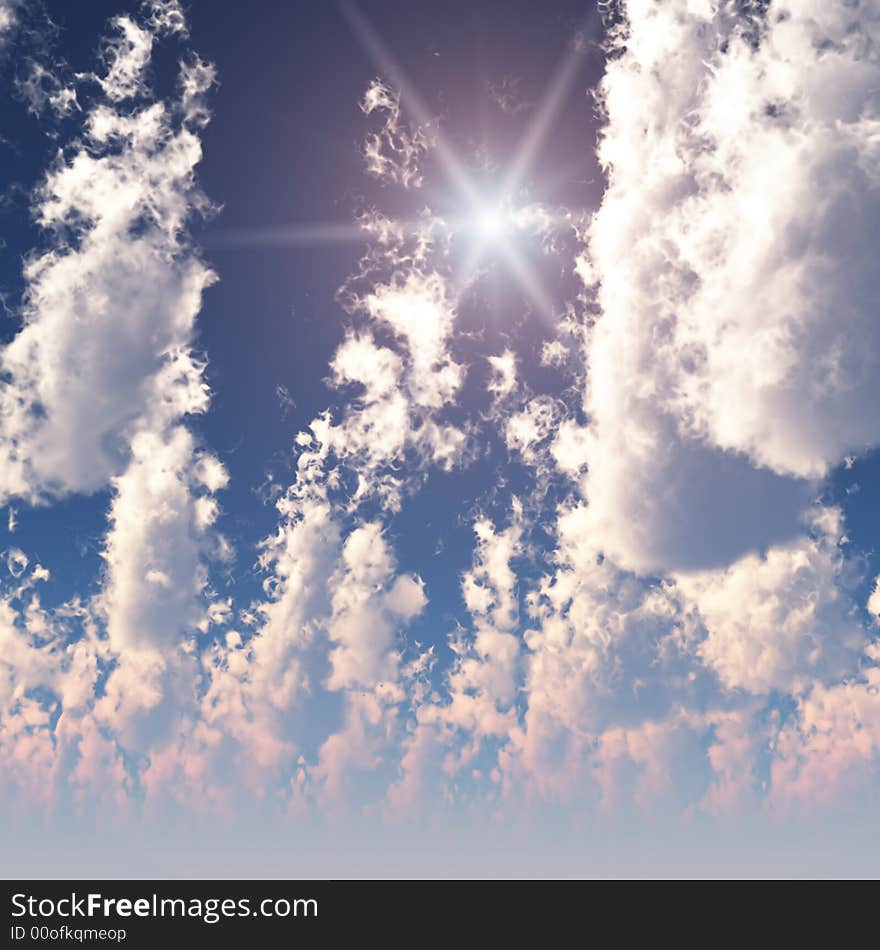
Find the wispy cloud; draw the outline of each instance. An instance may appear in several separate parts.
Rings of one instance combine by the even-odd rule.
[[[431,124],[410,127],[401,115],[400,94],[377,78],[367,89],[361,102],[361,109],[368,116],[376,112],[384,116],[384,123],[380,130],[368,136],[364,145],[364,155],[367,172],[380,180],[400,185],[406,188],[419,188],[423,181],[420,162],[432,146]]]

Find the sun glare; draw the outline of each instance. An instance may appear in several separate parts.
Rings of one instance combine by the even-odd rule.
[[[500,208],[483,208],[477,213],[475,221],[476,229],[484,240],[496,241],[503,236],[508,228],[508,217]]]

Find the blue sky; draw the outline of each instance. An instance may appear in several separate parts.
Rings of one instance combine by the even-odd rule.
[[[865,51],[879,40],[874,0],[834,11],[791,0],[756,5],[685,2],[299,5],[153,2],[32,3],[0,1],[3,104],[0,285],[5,303],[0,432],[4,578],[0,624],[0,792],[8,815],[55,819],[67,836],[117,820],[136,838],[152,825],[254,819],[286,823],[291,835],[324,829],[344,857],[353,822],[366,822],[380,840],[405,841],[408,828],[510,827],[510,842],[590,825],[611,848],[615,829],[688,830],[690,848],[736,821],[777,834],[835,824],[851,802],[872,803],[880,735],[877,455],[878,337],[873,249],[879,215],[875,65]],[[569,842],[558,854],[566,874],[581,865]]]

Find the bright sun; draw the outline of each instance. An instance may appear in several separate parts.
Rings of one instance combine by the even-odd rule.
[[[475,220],[476,228],[484,239],[496,241],[503,236],[508,226],[507,217],[499,208],[482,208],[477,214]]]

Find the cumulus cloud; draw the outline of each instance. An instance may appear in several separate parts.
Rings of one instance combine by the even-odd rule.
[[[47,610],[41,605],[39,588],[50,576],[40,564],[32,564],[25,553],[15,548],[7,552],[8,577],[0,582],[0,642],[3,660],[0,664],[0,761],[5,779],[0,787],[0,798],[10,805],[22,797],[20,804],[28,808],[34,801],[49,809],[55,805],[55,795],[64,792],[66,763],[75,751],[77,742],[67,740],[66,722],[81,720],[91,706],[100,668],[107,655],[83,605],[77,599],[59,609]]]
[[[199,132],[209,116],[203,99],[214,78],[213,68],[186,53],[179,67],[178,95],[158,100],[149,87],[149,66],[156,41],[185,30],[177,2],[145,4],[143,18],[116,17],[101,52],[102,69],[77,76],[83,111],[81,134],[62,150],[34,193],[34,215],[48,242],[26,261],[22,328],[0,354],[5,377],[0,398],[0,492],[39,502],[70,493],[111,489],[109,525],[102,552],[105,566],[102,591],[87,605],[75,601],[45,613],[42,632],[13,663],[20,690],[30,688],[23,670],[41,660],[45,669],[38,686],[53,696],[59,756],[56,766],[72,754],[78,761],[69,779],[77,789],[126,798],[133,785],[120,748],[135,748],[141,756],[171,731],[174,716],[193,708],[197,673],[190,644],[201,617],[207,581],[206,557],[227,555],[225,540],[211,531],[219,510],[212,495],[225,485],[226,474],[218,460],[199,449],[182,420],[208,408],[203,366],[191,349],[202,292],[215,278],[188,243],[185,227],[192,214],[207,207],[193,174],[201,155]],[[54,78],[32,73],[31,105],[60,89]],[[106,677],[100,697],[93,692],[99,662]],[[21,574],[28,566],[23,554],[10,561]],[[80,637],[70,640],[71,618],[76,618]]]
[[[779,2],[765,15],[749,16],[729,5],[628,1],[599,96],[608,118],[598,152],[610,179],[601,207],[590,225],[583,276],[595,286],[602,313],[590,344],[587,411],[593,421],[592,463],[587,485],[596,532],[608,552],[639,570],[717,563],[794,535],[800,509],[809,502],[809,481],[878,440],[875,422],[862,408],[876,401],[878,342],[873,309],[875,272],[870,251],[877,212],[874,47],[877,18],[871,4],[848,7]]]
[[[425,471],[433,465],[449,470],[467,459],[469,449],[468,426],[454,423],[450,414],[464,381],[465,367],[449,352],[457,315],[457,303],[448,276],[431,263],[437,230],[443,223],[428,219],[412,233],[386,226],[380,215],[368,214],[360,224],[374,239],[355,277],[343,287],[340,298],[359,323],[346,337],[330,361],[330,382],[353,397],[337,412],[329,410],[311,422],[309,431],[297,437],[301,447],[314,446],[329,479],[339,477],[346,469],[357,482],[350,502],[355,505],[372,496],[379,496],[390,510],[399,510],[405,493],[419,484]],[[392,334],[392,344],[378,343],[379,334]]]
[[[773,738],[774,748],[771,776],[770,804],[783,812],[831,805],[843,794],[863,791],[876,776],[880,758],[880,705],[877,698],[880,690],[880,669],[875,648],[870,655],[871,662],[859,677],[830,686],[819,684],[810,693],[799,700],[797,717],[783,726]]]
[[[401,648],[393,641],[396,631],[421,613],[427,602],[421,578],[410,575],[394,575],[396,562],[377,522],[358,526],[346,539],[335,575],[332,579],[332,612],[326,627],[330,644],[328,690],[346,690],[345,723],[343,729],[330,735],[320,748],[314,777],[332,797],[336,798],[348,779],[351,770],[374,767],[388,746],[394,752],[399,738],[395,727],[396,708],[406,697],[400,673]]]
[[[725,688],[764,693],[774,690],[796,694],[815,681],[836,682],[854,667],[866,643],[866,634],[858,615],[854,596],[859,576],[854,564],[848,563],[841,547],[840,513],[835,511],[818,512],[814,535],[768,551],[764,557],[749,555],[725,569],[683,576],[676,585],[688,601],[696,607],[709,633],[697,650],[702,660],[716,672]]]
[[[408,385],[416,406],[436,408],[448,403],[462,385],[462,367],[450,358],[446,344],[456,315],[445,280],[437,272],[424,274],[411,272],[402,280],[377,286],[363,298],[362,305],[371,318],[381,325],[387,325],[406,345],[410,359]]]
[[[471,621],[470,629],[457,629],[448,641],[454,657],[442,694],[434,693],[414,705],[409,734],[404,741],[398,779],[388,789],[389,806],[412,811],[444,799],[443,789],[452,789],[460,773],[478,763],[481,773],[498,776],[497,764],[499,753],[516,728],[517,713],[515,705],[520,676],[522,642],[518,635],[520,590],[513,561],[523,554],[523,506],[514,498],[508,527],[500,530],[485,516],[474,523],[476,542],[472,566],[461,578],[461,593]],[[487,761],[479,760],[489,742],[495,743]]]
[[[556,523],[557,565],[527,599],[535,627],[525,633],[527,710],[505,753],[506,782],[563,797],[596,782],[600,805],[627,794],[640,803],[673,795],[672,777],[690,771],[710,735],[709,773],[689,800],[712,812],[754,800],[762,748],[771,747],[769,801],[817,800],[824,782],[835,786],[875,767],[873,645],[858,608],[861,562],[848,556],[840,512],[815,506],[819,479],[878,441],[864,407],[876,401],[878,342],[871,301],[876,271],[869,262],[876,205],[874,32],[880,17],[871,3],[844,8],[779,2],[768,11],[744,6],[634,0],[620,5],[599,97],[607,118],[598,152],[609,177],[602,205],[588,226],[578,272],[599,311],[586,336],[585,427],[565,417],[551,425],[553,457],[584,497],[563,502]],[[755,711],[774,694],[792,695],[797,711],[788,721]],[[513,420],[519,443],[542,447],[532,413]],[[551,366],[565,355],[550,343],[542,360]]]
[[[397,678],[397,654],[393,647],[394,619],[410,620],[421,612],[426,602],[421,580],[410,576],[400,576],[391,584],[394,562],[380,525],[374,521],[356,528],[345,541],[337,574],[330,582],[333,589],[332,613],[328,623],[330,675],[327,684],[329,689],[344,689],[356,686],[370,688],[383,683],[391,690]]]
[[[114,480],[114,495],[109,514],[110,527],[103,556],[107,565],[108,583],[102,597],[108,620],[108,635],[112,648],[119,654],[151,646],[165,653],[172,649],[199,620],[198,596],[207,583],[206,569],[200,557],[206,545],[201,540],[217,513],[210,489],[197,476],[199,460],[190,433],[181,425],[164,434],[141,432],[132,442],[132,459],[124,473]],[[225,478],[214,478],[215,491],[225,485]]]
[[[528,464],[535,464],[540,456],[540,450],[547,447],[543,445],[553,435],[557,427],[560,413],[555,401],[551,397],[538,396],[529,400],[523,409],[509,415],[505,424],[505,439],[508,449],[518,454]]]
[[[328,382],[341,396],[341,405],[321,413],[295,438],[296,476],[277,500],[278,528],[263,542],[260,564],[265,573],[264,596],[248,613],[248,630],[212,647],[203,663],[208,679],[201,715],[217,734],[234,739],[234,747],[218,740],[207,756],[219,771],[222,755],[245,755],[258,764],[251,778],[262,791],[297,760],[297,777],[290,791],[293,802],[341,803],[354,775],[392,758],[401,705],[420,685],[419,658],[400,637],[428,602],[419,577],[399,572],[383,520],[362,515],[378,501],[385,514],[395,513],[432,467],[450,468],[465,459],[468,432],[447,420],[465,371],[448,349],[456,317],[456,304],[444,274],[431,266],[433,221],[413,233],[371,212],[360,223],[372,240],[357,275],[342,289],[341,296],[353,322],[330,360]],[[328,708],[342,718],[327,721]]]
[[[581,543],[580,514],[576,510],[563,513],[558,522],[556,564],[525,596],[529,620],[523,635],[526,647],[524,685],[527,703],[521,728],[515,731],[506,765],[511,793],[519,786],[543,798],[566,801],[591,790],[590,763],[595,744],[608,729],[630,728],[647,715],[660,719],[676,706],[691,703],[696,687],[688,654],[700,635],[667,584],[648,583],[622,571]]]
[[[128,101],[133,96],[146,97],[145,72],[155,33],[125,16],[115,21],[106,74],[96,77],[104,92],[84,114],[82,143],[60,153],[35,195],[35,217],[51,240],[48,248],[32,256],[25,265],[24,327],[0,354],[5,379],[0,396],[0,492],[32,499],[101,488],[125,466],[131,439],[140,428],[159,429],[184,413],[204,411],[208,394],[189,349],[203,290],[215,276],[187,246],[183,230],[188,217],[205,203],[194,183],[193,170],[202,155],[197,130],[203,115],[176,102]],[[182,65],[181,81],[191,83],[195,69],[201,74],[201,94],[211,84],[213,73],[191,63]]]
[[[522,554],[522,505],[514,498],[510,525],[499,532],[489,519],[479,519],[473,527],[477,541],[472,569],[464,574],[461,587],[465,606],[474,621],[473,637],[457,637],[452,644],[458,658],[449,681],[450,708],[446,713],[449,721],[465,728],[476,738],[486,735],[503,735],[510,730],[504,726],[505,713],[511,709],[515,696],[520,648],[519,638],[515,634],[519,619],[519,595],[517,577],[512,564],[513,559]]]

